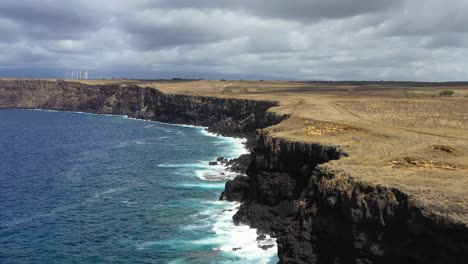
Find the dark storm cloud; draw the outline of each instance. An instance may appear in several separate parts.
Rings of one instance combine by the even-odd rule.
[[[186,19],[166,22],[158,20],[156,21],[150,16],[160,16],[160,12],[151,14],[148,16],[136,16],[126,19],[122,19],[121,24],[121,28],[131,35],[131,41],[136,48],[146,50],[182,45],[193,45],[209,43],[220,41],[229,38],[231,33],[213,28],[208,25],[197,25]]]
[[[0,68],[52,67],[58,69],[75,68],[124,72],[146,72],[148,77],[158,77],[150,72],[192,73],[192,77],[207,76],[211,73],[231,73],[237,76],[281,76],[292,79],[360,79],[451,80],[467,78],[468,66],[465,61],[468,56],[468,17],[465,13],[468,8],[468,0],[392,0],[297,0],[293,1],[275,0],[254,1],[250,0],[78,0],[71,1],[55,0],[1,0],[0,5],[0,51]]]
[[[58,38],[65,37],[72,38],[83,33],[94,30],[99,27],[101,23],[98,18],[89,7],[78,1],[64,1],[56,0],[52,1],[14,0],[2,0],[0,3],[0,17],[11,22],[16,24],[21,27],[22,32],[17,32],[28,37],[30,36],[36,39]]]
[[[178,1],[168,0],[153,1],[152,6],[158,8],[182,8],[238,10],[257,16],[272,18],[278,18],[301,21],[310,21],[329,18],[343,18],[352,16],[384,11],[390,8],[394,8],[400,4],[401,0],[354,0],[350,1],[336,0],[297,0],[293,1],[275,0],[263,1],[241,0],[234,1],[226,0],[180,0]]]

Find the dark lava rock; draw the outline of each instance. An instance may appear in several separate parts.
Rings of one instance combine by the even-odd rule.
[[[316,254],[311,243],[310,230],[304,230],[303,226],[299,223],[293,219],[288,219],[290,220],[282,225],[282,229],[277,239],[278,247],[278,254],[280,257],[280,263],[296,263],[300,264],[304,263],[342,263],[335,261],[325,261],[319,262]],[[348,263],[354,263],[352,262],[345,262]]]
[[[258,247],[264,250],[266,250],[270,248],[274,247],[274,245],[259,245]]]
[[[233,217],[234,223],[237,225],[242,224],[246,224],[253,228],[257,228],[259,233],[274,234],[280,229],[283,222],[276,208],[262,205],[252,202],[246,202],[240,206],[239,210]]]
[[[248,178],[244,176],[237,176],[234,180],[230,180],[226,182],[225,189],[222,193],[220,197],[220,200],[234,201],[243,201],[247,194],[248,194],[249,190]]]
[[[256,240],[258,241],[265,240],[266,239],[266,235],[264,234],[260,235],[259,235]]]
[[[256,175],[252,175],[252,180],[250,181],[251,187],[251,191],[250,196],[260,203],[265,205],[272,206],[276,206],[279,202],[287,200],[294,200],[294,196],[295,180],[285,173],[266,172],[262,172]]]
[[[216,161],[222,164],[225,164],[229,161],[223,157],[218,157]]]
[[[214,161],[215,162],[209,162],[209,165],[212,166],[218,165],[218,162]]]
[[[235,172],[246,174],[247,169],[251,161],[251,158],[249,154],[243,154],[237,158],[229,160],[226,164],[226,165],[230,167],[229,170]]]

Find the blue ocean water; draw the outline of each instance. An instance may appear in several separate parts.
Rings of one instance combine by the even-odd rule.
[[[222,175],[224,168],[220,166],[207,166],[208,162],[220,156],[231,158],[237,157],[245,151],[239,140],[214,136],[207,133],[201,128],[180,126],[130,119],[120,116],[110,116],[74,113],[21,110],[0,110],[0,263],[273,263],[277,262],[276,247],[266,250],[260,249],[256,241],[256,231],[245,226],[234,226],[231,219],[238,205],[217,200],[229,174]]]

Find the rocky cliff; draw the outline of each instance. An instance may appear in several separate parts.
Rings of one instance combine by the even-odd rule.
[[[30,108],[126,115],[132,117],[167,122],[207,126],[210,131],[229,136],[246,136],[250,138],[257,132],[247,172],[248,177],[239,177],[227,183],[222,199],[243,201],[234,219],[236,223],[245,223],[257,228],[262,232],[274,234],[278,240],[280,263],[466,263],[468,256],[468,229],[463,225],[432,216],[424,215],[412,199],[396,189],[390,189],[358,182],[327,167],[327,162],[346,155],[338,147],[290,141],[271,137],[267,130],[258,130],[281,122],[287,116],[277,116],[266,111],[277,104],[273,102],[164,94],[155,89],[119,85],[91,86],[73,82],[29,81],[0,81],[0,108]]]
[[[450,222],[445,219],[425,215],[410,198],[396,189],[390,189],[354,181],[351,177],[337,174],[326,166],[327,161],[338,159],[344,155],[338,148],[306,143],[291,142],[286,140],[271,138],[265,130],[257,134],[257,144],[252,154],[253,158],[248,171],[248,185],[241,191],[243,204],[234,217],[236,222],[249,224],[265,232],[277,235],[280,263],[465,263],[468,256],[468,230],[465,225]],[[232,192],[228,188],[235,184],[230,183],[225,193]]]
[[[38,81],[0,81],[0,108],[6,108],[43,109],[67,111],[75,111],[104,114],[126,115],[130,117],[172,123],[196,125],[208,127],[209,131],[228,136],[241,137],[252,135],[256,129],[266,127],[279,122],[284,118],[268,113],[266,110],[277,104],[273,102],[196,96],[174,95],[164,94],[153,88],[144,88],[134,85],[88,85],[77,82],[53,81]]]

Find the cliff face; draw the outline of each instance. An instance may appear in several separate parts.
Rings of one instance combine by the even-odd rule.
[[[280,263],[465,263],[468,256],[468,231],[466,227],[423,214],[409,197],[397,190],[368,185],[338,174],[325,168],[324,163],[345,156],[337,147],[289,141],[271,137],[266,130],[258,130],[247,172],[248,177],[237,178],[227,184],[222,199],[239,200],[243,203],[234,218],[235,223],[245,223],[257,228],[262,232],[273,234],[278,238]],[[133,86],[124,87],[119,85],[91,86],[74,82],[26,81],[0,81],[0,108],[38,108],[43,109],[126,115],[133,117],[158,121],[206,126],[213,132],[224,135],[251,137],[257,129],[277,124],[285,118],[268,113],[267,109],[277,105],[273,102],[163,94],[156,89]]]
[[[263,128],[279,122],[286,117],[280,117],[267,113],[267,109],[277,104],[273,102],[193,96],[163,94],[155,89],[136,86],[107,85],[103,86],[97,85],[92,86],[76,82],[53,81],[0,81],[0,107],[7,108],[33,108],[54,110],[87,112],[92,113],[126,115],[130,117],[173,123],[188,124],[208,127],[209,131],[228,136],[243,137],[247,135],[252,135],[257,128]]]
[[[468,256],[468,230],[465,225],[452,223],[443,219],[424,215],[411,199],[396,189],[390,189],[358,182],[348,177],[341,177],[320,164],[342,157],[344,154],[334,147],[294,142],[272,138],[264,131],[258,134],[257,143],[248,172],[248,189],[243,191],[243,205],[234,217],[236,222],[249,224],[265,232],[274,233],[278,239],[280,263],[465,263]]]

